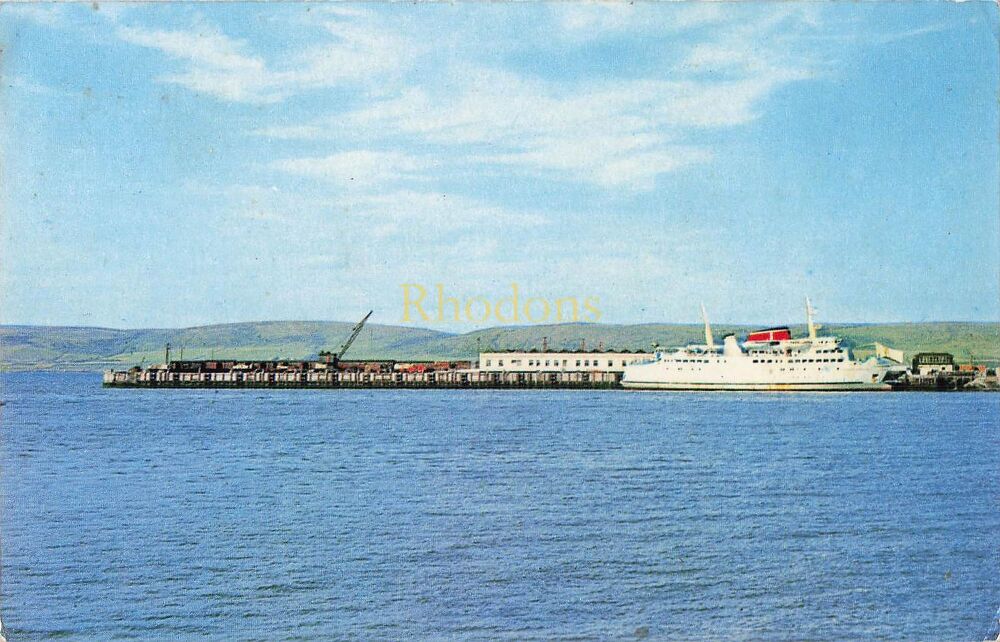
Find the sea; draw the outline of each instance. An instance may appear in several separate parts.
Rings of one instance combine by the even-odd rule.
[[[0,483],[2,488],[0,610],[9,640],[980,640],[993,630],[1000,598],[1000,395],[987,393],[703,393],[555,390],[158,390],[102,388],[99,373],[14,373],[0,376]]]

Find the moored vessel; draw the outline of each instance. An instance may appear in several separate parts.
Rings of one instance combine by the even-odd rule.
[[[670,351],[657,350],[651,360],[635,363],[625,368],[621,384],[626,388],[643,389],[760,391],[821,391],[890,390],[884,378],[896,362],[875,355],[864,361],[857,361],[838,337],[818,335],[819,325],[813,322],[814,311],[807,297],[806,306],[808,337],[793,338],[789,327],[774,327],[752,332],[741,342],[733,335],[726,335],[721,346],[715,344],[704,307],[702,312],[705,329],[705,344],[690,345]]]

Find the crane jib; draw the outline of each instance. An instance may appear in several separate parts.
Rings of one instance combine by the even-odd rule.
[[[367,313],[353,328],[351,334],[345,343],[341,347],[337,354],[334,355],[334,362],[340,360],[353,343],[360,333],[367,321],[373,313],[373,310]]]

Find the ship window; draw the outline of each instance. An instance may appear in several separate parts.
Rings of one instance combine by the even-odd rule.
[[[491,360],[486,360],[486,366],[491,366]]]
[[[608,365],[609,367],[613,366],[613,361],[609,359],[608,361]]]
[[[549,366],[550,364],[550,360],[546,360],[545,362],[545,366]]]
[[[498,360],[498,365],[502,367],[504,364],[503,360]]]
[[[623,367],[626,366],[626,361],[624,360],[622,360],[621,364]]]
[[[576,365],[578,368],[581,364],[581,362],[580,360],[576,360]]]

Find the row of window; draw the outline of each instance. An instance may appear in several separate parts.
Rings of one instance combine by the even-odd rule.
[[[577,368],[581,366],[586,367],[600,367],[600,363],[598,359],[591,360],[576,360],[575,364]],[[544,367],[560,367],[560,360],[544,360]],[[540,360],[528,360],[528,367],[543,367],[543,362]],[[511,366],[520,366],[521,360],[517,359],[509,361]],[[485,363],[485,367],[492,367],[492,359],[487,359]],[[607,367],[614,367],[614,361],[608,358],[607,363]],[[568,367],[568,360],[561,360],[561,367]],[[497,360],[498,367],[504,367],[504,360]],[[621,367],[627,366],[626,360],[621,360]]]
[[[844,356],[839,358],[813,359],[801,359],[777,360],[778,363],[818,363],[841,362],[845,361]],[[752,363],[775,363],[775,359],[754,359]]]

